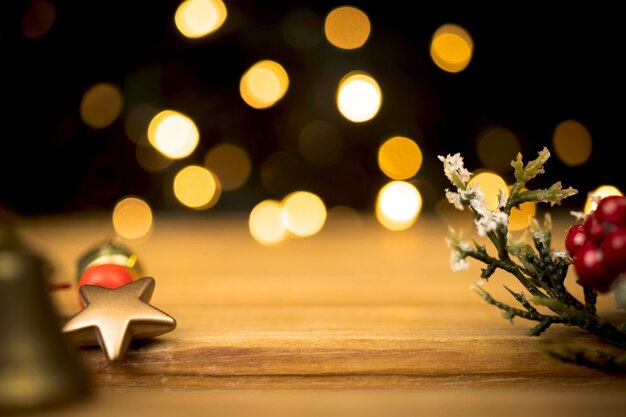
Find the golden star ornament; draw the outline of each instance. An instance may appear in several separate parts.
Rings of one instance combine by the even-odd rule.
[[[157,308],[149,304],[155,287],[155,280],[151,277],[144,277],[120,287],[113,289],[90,285],[82,285],[79,290],[80,297],[85,307],[78,313],[67,321],[63,327],[63,331],[79,346],[100,346],[110,363],[120,363],[126,355],[133,340],[146,339],[166,333],[175,329],[176,323],[175,319]]]

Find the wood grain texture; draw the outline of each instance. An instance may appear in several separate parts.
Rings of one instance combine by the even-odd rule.
[[[454,273],[449,268],[449,251],[444,240],[449,219],[423,215],[411,229],[400,232],[388,232],[369,217],[330,217],[321,234],[305,239],[290,239],[275,247],[263,247],[250,237],[246,217],[204,214],[191,216],[156,215],[152,237],[135,248],[148,274],[158,281],[151,303],[176,318],[178,325],[175,331],[146,342],[134,344],[124,363],[112,367],[98,348],[79,351],[91,373],[100,399],[78,410],[98,408],[99,401],[111,402],[132,396],[144,397],[158,391],[165,410],[183,401],[193,409],[211,397],[217,410],[223,412],[229,396],[242,401],[260,402],[259,389],[280,401],[290,401],[294,389],[308,392],[300,395],[313,405],[329,394],[338,403],[358,401],[362,416],[376,409],[377,397],[397,400],[399,416],[422,403],[429,404],[430,415],[451,415],[473,402],[494,415],[513,410],[507,405],[536,398],[551,410],[575,392],[570,415],[582,415],[602,398],[611,412],[626,409],[626,377],[557,362],[544,354],[542,349],[569,346],[603,346],[600,342],[576,329],[555,327],[536,339],[525,335],[533,324],[517,320],[512,324],[502,318],[496,308],[483,302],[469,287],[479,276],[480,264],[472,263],[469,271]],[[23,221],[24,235],[57,265],[56,281],[74,280],[77,259],[86,249],[113,234],[108,216],[93,215],[30,219]],[[62,316],[68,317],[79,310],[76,291],[55,292],[54,301]],[[501,286],[520,287],[508,276],[497,273],[485,287],[495,296],[512,302]],[[600,296],[599,309],[616,320],[624,320],[624,313],[615,310],[611,295]],[[569,219],[555,218],[554,242],[562,242]],[[368,407],[355,389],[376,393]],[[447,404],[437,411],[435,406],[453,396],[460,406]],[[567,278],[574,293],[579,294],[573,276]]]

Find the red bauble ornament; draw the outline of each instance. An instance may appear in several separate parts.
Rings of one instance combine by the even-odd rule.
[[[601,241],[604,236],[604,229],[602,224],[596,216],[595,212],[588,215],[584,223],[584,228],[587,239],[597,242]]]
[[[78,289],[83,285],[93,285],[108,288],[117,288],[133,281],[133,277],[129,269],[123,266],[115,264],[103,264],[92,266],[86,269],[78,283]],[[83,306],[82,299],[81,301],[79,296],[81,307]]]
[[[607,234],[603,240],[601,245],[604,261],[603,261],[607,268],[617,273],[626,272],[626,227],[621,227]]]

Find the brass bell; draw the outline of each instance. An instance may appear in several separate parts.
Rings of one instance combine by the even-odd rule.
[[[0,217],[0,415],[6,412],[13,412],[60,404],[86,395],[90,390],[89,375],[71,346],[61,331],[61,318],[57,315],[50,297],[47,279],[50,272],[50,264],[41,256],[29,249],[19,237],[12,223]]]

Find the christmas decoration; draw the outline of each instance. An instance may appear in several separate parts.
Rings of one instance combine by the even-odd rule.
[[[151,277],[145,277],[113,289],[90,285],[81,285],[79,292],[84,308],[63,325],[63,332],[67,333],[78,346],[91,346],[100,345],[110,363],[120,363],[124,358],[133,340],[150,338],[172,331],[176,326],[175,319],[157,308],[149,304],[155,287],[155,280]]]
[[[557,182],[547,189],[527,190],[527,183],[538,175],[544,173],[544,166],[551,154],[545,147],[535,159],[524,165],[520,153],[511,164],[514,169],[515,181],[507,196],[504,189],[500,191],[498,207],[492,211],[487,208],[485,197],[478,184],[468,184],[472,174],[465,168],[460,154],[439,157],[443,164],[445,174],[457,190],[446,189],[447,199],[458,209],[470,208],[479,236],[488,238],[497,253],[492,255],[484,244],[464,240],[461,234],[451,231],[448,243],[452,249],[451,264],[454,271],[469,268],[468,257],[486,264],[482,270],[480,283],[473,288],[484,300],[500,309],[504,317],[512,321],[516,317],[538,322],[528,333],[537,337],[554,324],[579,327],[618,348],[626,349],[626,327],[624,323],[616,323],[596,313],[597,294],[611,290],[620,272],[625,270],[626,247],[621,227],[626,221],[626,200],[612,198],[600,201],[595,212],[586,217],[584,224],[572,226],[568,231],[565,242],[567,252],[552,249],[551,216],[546,213],[543,227],[532,217],[530,223],[530,244],[523,239],[517,241],[509,234],[508,223],[512,209],[525,202],[560,204],[562,200],[577,193],[574,188],[563,189],[561,183]],[[615,354],[594,350],[565,348],[563,352],[551,351],[551,355],[560,359],[599,368],[626,370],[626,353]],[[502,270],[514,276],[525,290],[518,291],[505,287],[520,306],[514,307],[496,299],[483,288],[482,284],[491,277],[496,270]],[[584,300],[580,301],[568,289],[565,281],[572,262],[578,276],[578,284],[583,286]]]

